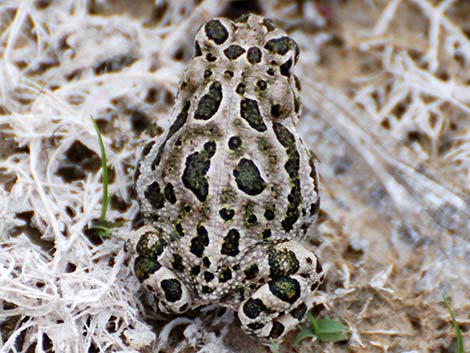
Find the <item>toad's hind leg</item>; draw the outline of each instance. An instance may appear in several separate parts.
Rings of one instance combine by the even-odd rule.
[[[187,310],[191,307],[191,297],[188,288],[181,282],[170,268],[162,265],[161,260],[166,257],[168,250],[166,242],[163,238],[158,230],[147,225],[142,227],[135,232],[134,237],[139,240],[135,249],[138,255],[134,263],[134,272],[139,280],[149,293],[154,295],[159,310],[167,314],[176,314],[181,313]]]
[[[269,249],[265,260],[269,266],[269,275],[268,282],[262,285],[249,297],[240,304],[238,314],[244,330],[263,339],[279,339],[304,319],[306,312],[312,308],[314,293],[324,278],[323,270],[315,255],[295,241],[288,241],[276,245]]]

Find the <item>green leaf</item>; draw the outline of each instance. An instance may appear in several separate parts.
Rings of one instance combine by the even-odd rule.
[[[322,319],[318,320],[318,330],[316,334],[319,340],[325,342],[338,342],[347,340],[348,338],[349,329],[340,322],[336,320],[330,319]]]
[[[297,344],[306,338],[314,337],[316,336],[320,341],[325,342],[337,342],[344,341],[348,339],[349,329],[340,322],[339,321],[327,318],[325,319],[316,320],[311,313],[307,313],[307,316],[310,323],[310,327],[305,329],[298,334],[296,338],[294,343]]]
[[[311,328],[307,328],[298,333],[298,334],[294,341],[294,345],[296,345],[300,343],[303,340],[307,338],[312,338],[317,336],[312,332]]]
[[[123,220],[112,222],[105,222],[105,225],[110,228],[120,227],[121,226],[125,224],[128,220],[124,219]]]
[[[89,229],[96,232],[97,235],[104,239],[110,238],[112,236],[112,232],[111,229],[107,228],[106,226],[94,225],[89,228]]]
[[[274,353],[279,353],[279,344],[275,341],[271,339],[270,342],[271,344],[270,349],[271,347],[271,352]]]
[[[314,333],[318,332],[319,326],[318,328],[318,323],[316,319],[314,317],[309,311],[307,314],[307,317],[310,323],[310,327],[312,332]]]
[[[453,325],[455,333],[456,331],[457,341],[457,353],[464,353],[464,344],[463,339],[462,332],[456,320],[455,315],[451,307],[447,296],[443,296],[444,303],[448,311],[451,318]]]

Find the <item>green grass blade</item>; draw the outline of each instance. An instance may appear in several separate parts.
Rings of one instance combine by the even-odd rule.
[[[447,296],[443,296],[444,303],[448,311],[452,321],[454,329],[456,333],[457,339],[457,353],[464,353],[464,344],[463,339],[462,332],[456,320],[455,315],[449,303]]]
[[[97,133],[101,153],[101,157],[103,176],[103,199],[101,212],[99,220],[99,224],[104,225],[105,221],[106,214],[109,203],[108,188],[108,184],[109,180],[107,162],[105,149],[101,134],[101,133],[95,119],[91,117],[94,127]]]

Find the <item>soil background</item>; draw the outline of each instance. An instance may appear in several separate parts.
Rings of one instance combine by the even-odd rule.
[[[0,184],[0,352],[266,352],[270,350],[244,334],[231,313],[211,305],[182,317],[161,318],[152,313],[136,279],[131,275],[125,245],[130,233],[141,221],[133,191],[132,176],[138,154],[149,135],[156,136],[167,128],[179,78],[192,54],[194,35],[201,25],[216,15],[234,19],[249,11],[270,18],[297,41],[302,51],[296,71],[302,82],[303,113],[298,128],[303,140],[317,155],[321,184],[322,212],[316,229],[304,242],[320,259],[328,275],[319,290],[314,316],[338,319],[352,330],[348,342],[326,343],[308,339],[295,346],[293,342],[299,330],[290,332],[279,347],[279,352],[456,352],[456,335],[442,297],[448,297],[464,335],[466,352],[470,346],[470,2],[418,0],[258,1],[38,1],[0,2]],[[104,239],[89,229],[101,213],[102,176],[100,150],[90,116],[95,118],[102,133],[110,167],[110,222],[125,221],[112,229],[113,236]]]

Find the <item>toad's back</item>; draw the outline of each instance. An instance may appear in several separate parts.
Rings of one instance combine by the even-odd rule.
[[[219,299],[240,286],[244,279],[242,272],[265,254],[255,251],[258,246],[261,251],[265,245],[303,236],[317,215],[319,203],[317,177],[313,162],[294,129],[300,108],[298,79],[291,73],[299,53],[296,43],[283,32],[261,17],[250,16],[237,22],[221,19],[210,20],[197,34],[195,54],[188,66],[181,81],[170,128],[161,139],[149,143],[144,149],[136,180],[136,188],[146,222],[163,232],[169,251],[167,263],[201,298]]]

